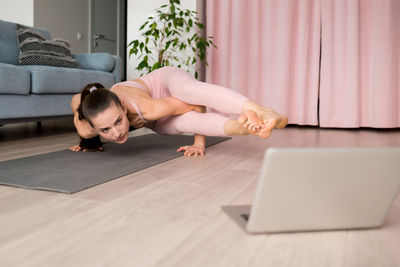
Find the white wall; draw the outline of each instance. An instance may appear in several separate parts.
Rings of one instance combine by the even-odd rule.
[[[160,7],[162,5],[170,3],[168,0],[128,0],[127,11],[127,39],[128,45],[133,39],[138,39],[139,35],[139,29],[142,24],[146,21],[147,17],[154,13],[154,10]],[[139,77],[139,72],[134,68],[137,66],[134,54],[130,59],[129,56],[129,47],[127,53],[127,80],[131,80]],[[181,7],[184,9],[196,10],[196,0],[181,0]]]
[[[34,21],[33,16],[34,18],[34,0],[1,0],[0,5],[0,19],[3,20],[17,23],[29,26],[33,26]]]

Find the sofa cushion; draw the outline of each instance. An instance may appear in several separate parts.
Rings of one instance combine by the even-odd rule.
[[[19,55],[19,65],[40,65],[75,68],[80,68],[76,61],[71,55],[68,42],[60,39],[48,40],[38,32],[34,30],[18,24],[16,33],[19,43],[20,54]]]
[[[73,94],[55,94],[39,95],[31,94],[26,96],[18,95],[2,95],[0,98],[0,106],[1,108],[0,121],[3,119],[15,119],[19,120],[24,119],[35,117],[46,117],[65,116],[72,115],[70,105]]]
[[[107,53],[93,53],[89,54],[85,53],[80,53],[82,54],[76,54],[72,56],[77,60],[78,63],[83,69],[96,70],[108,72],[111,72],[114,68],[115,61],[112,55]]]
[[[30,71],[14,65],[8,64],[0,63],[0,94],[9,94],[26,95],[30,93]]]
[[[31,71],[31,81],[32,83],[31,92],[35,94],[48,94],[79,93],[89,83],[99,82],[109,89],[115,82],[115,77],[112,73],[108,73],[99,71],[86,70],[80,69],[44,66],[36,66],[30,65],[28,66],[20,66],[23,68]]]

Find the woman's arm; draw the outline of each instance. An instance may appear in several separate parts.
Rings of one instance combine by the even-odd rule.
[[[200,108],[200,106],[188,104],[174,97],[169,97],[158,99],[153,98],[146,92],[141,89],[135,87],[131,87],[122,85],[118,85],[113,88],[113,92],[117,94],[123,100],[128,103],[128,109],[136,113],[136,112],[133,108],[129,108],[130,107],[129,103],[131,99],[136,105],[137,105],[145,119],[151,121],[157,120],[163,117],[170,116],[178,115],[186,113],[190,111],[198,111]]]
[[[84,139],[88,139],[96,137],[98,135],[94,128],[85,120],[83,120],[85,119],[79,120],[79,114],[76,112],[74,115],[74,124],[77,131],[80,137],[81,137]]]
[[[194,137],[194,141],[193,145],[180,147],[177,151],[177,152],[184,151],[184,155],[187,156],[204,156],[205,153],[206,137],[205,135],[195,134]],[[207,109],[203,106],[196,106],[194,110],[200,113],[205,113]]]
[[[183,146],[178,149],[177,152],[184,151],[184,155],[187,156],[204,156],[205,152],[206,136],[198,134],[195,134],[194,139],[194,144],[190,146]]]
[[[202,106],[193,105],[185,103],[174,97],[168,97],[166,98],[156,99],[152,99],[148,102],[149,108],[143,110],[143,115],[145,119],[150,120],[156,120],[166,116],[171,116],[183,114],[193,110],[198,112],[202,112],[203,108]]]
[[[98,135],[95,130],[85,119],[79,120],[79,115],[77,111],[78,108],[80,103],[80,94],[75,94],[77,95],[74,95],[71,101],[71,108],[74,115],[74,124],[77,131],[80,136],[85,139],[88,139],[96,137]]]
[[[91,125],[84,119],[79,120],[79,113],[77,112],[80,102],[80,94],[76,94],[78,95],[74,95],[71,101],[71,108],[74,115],[74,124],[79,136],[80,136],[80,141],[79,145],[70,146],[70,150],[75,152],[82,151],[86,152],[87,151],[103,151],[102,145],[103,145],[98,135]]]

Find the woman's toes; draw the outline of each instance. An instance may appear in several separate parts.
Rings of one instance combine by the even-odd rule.
[[[245,115],[243,114],[241,114],[238,119],[238,122],[244,125],[246,123],[247,119]]]

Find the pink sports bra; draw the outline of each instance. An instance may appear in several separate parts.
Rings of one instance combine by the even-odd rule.
[[[110,89],[112,92],[112,89],[116,86],[121,85],[131,87],[139,88],[146,92],[148,91],[146,87],[143,86],[140,82],[134,81],[125,81],[116,84],[111,87]],[[133,107],[136,111],[141,121],[146,124],[147,122],[144,118],[140,110],[137,105],[132,99],[128,99],[128,98],[122,95],[118,95],[121,97]]]

